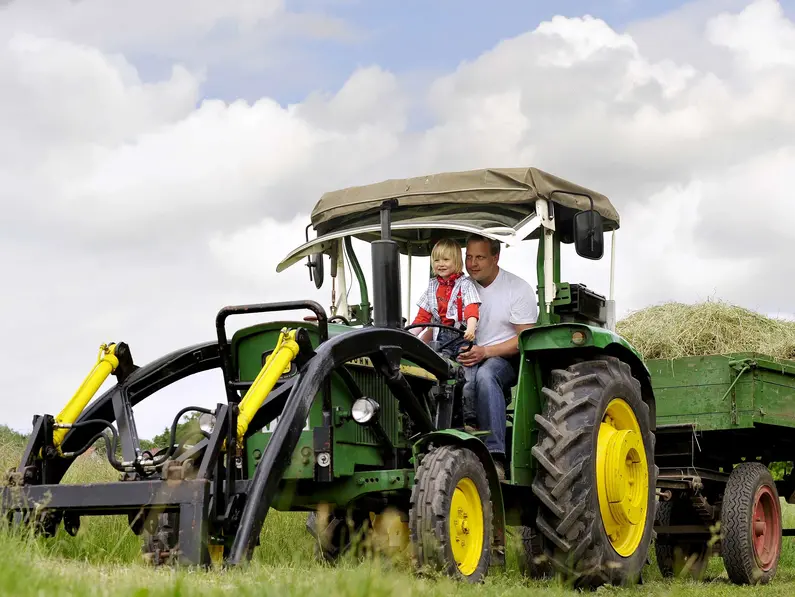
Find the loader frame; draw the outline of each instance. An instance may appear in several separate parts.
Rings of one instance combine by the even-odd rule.
[[[35,522],[44,533],[52,536],[61,520],[71,534],[77,533],[81,516],[127,514],[133,531],[139,534],[153,514],[179,512],[179,562],[188,565],[210,565],[208,544],[230,538],[227,562],[234,565],[249,559],[315,397],[327,393],[323,381],[338,367],[353,397],[363,396],[361,390],[341,366],[354,359],[368,357],[423,434],[450,426],[436,416],[449,417],[452,409],[442,400],[436,413],[413,392],[400,370],[401,359],[409,360],[443,380],[455,375],[448,361],[415,336],[400,329],[373,327],[357,330],[327,340],[313,351],[305,329],[299,329],[302,365],[306,364],[300,375],[275,387],[249,427],[255,431],[281,414],[281,420],[251,479],[243,479],[244,452],[235,437],[240,392],[249,389],[251,382],[240,380],[234,371],[224,323],[232,315],[303,309],[314,311],[320,336],[327,339],[327,321],[321,306],[309,300],[225,307],[216,315],[218,341],[178,350],[144,367],[135,366],[125,344],[119,344],[120,351],[128,356],[129,367],[116,373],[121,380],[88,408],[64,439],[64,450],[76,453],[71,459],[58,456],[53,445],[54,416],[38,415],[19,467],[8,476],[9,485],[1,490],[0,509],[13,520]],[[150,463],[158,457],[141,452],[131,408],[158,390],[187,376],[216,368],[222,369],[229,403],[216,405],[214,430],[164,471],[160,480],[147,478],[159,474]],[[107,425],[117,422],[124,460],[115,463],[122,473],[120,482],[79,485],[58,484],[82,448],[90,445]],[[195,476],[179,465],[203,450]],[[172,434],[180,417],[189,410],[212,412],[195,406],[180,410],[172,426]]]

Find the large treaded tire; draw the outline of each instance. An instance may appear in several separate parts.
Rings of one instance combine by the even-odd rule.
[[[492,506],[488,479],[484,466],[474,452],[463,447],[443,445],[432,450],[426,454],[417,470],[410,500],[409,521],[410,538],[416,566],[421,569],[426,566],[432,569],[441,571],[454,578],[472,583],[481,582],[487,574],[491,559],[491,546],[493,534]],[[482,510],[483,542],[476,568],[469,574],[462,573],[454,558],[450,528],[450,513],[453,494],[460,481],[465,478],[470,479],[476,487]]]
[[[736,584],[766,584],[775,576],[782,547],[782,527],[780,502],[775,483],[768,468],[759,462],[747,462],[739,465],[732,471],[725,489],[721,514],[722,556],[729,579]],[[763,487],[772,494],[771,504],[773,519],[768,521],[767,533],[772,533],[770,546],[774,551],[771,563],[764,570],[755,554],[753,535],[754,511],[757,493]]]
[[[539,425],[539,439],[532,452],[539,466],[531,489],[540,501],[536,525],[542,537],[544,550],[551,564],[566,583],[578,588],[594,588],[603,584],[624,585],[637,583],[646,560],[653,531],[657,469],[654,463],[654,436],[650,429],[649,408],[642,400],[640,383],[632,375],[630,366],[616,358],[604,356],[597,359],[572,365],[565,370],[551,371],[550,387],[541,389],[547,400],[541,414],[534,417]],[[648,490],[644,528],[637,548],[627,557],[621,556],[613,547],[602,523],[597,485],[596,466],[597,442],[600,425],[607,407],[613,398],[622,398],[632,410],[640,429],[647,462]]]
[[[662,576],[666,578],[677,577],[688,577],[699,580],[703,579],[704,574],[708,566],[712,551],[708,540],[686,541],[677,541],[675,537],[664,537],[658,536],[655,541],[655,552],[657,564]],[[698,517],[687,502],[676,500],[660,501],[657,513],[657,523],[661,526],[698,523]]]

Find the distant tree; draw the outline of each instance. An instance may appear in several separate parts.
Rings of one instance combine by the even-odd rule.
[[[28,436],[12,429],[4,424],[0,424],[0,439],[4,443],[10,443],[23,445],[27,442]]]
[[[190,435],[199,431],[198,420],[201,413],[194,411],[183,416],[176,429],[176,443],[179,443]],[[165,448],[169,446],[171,432],[170,427],[166,427],[163,432],[155,436],[151,441],[154,447],[161,448]]]
[[[769,464],[769,468],[774,480],[783,480],[784,477],[791,472],[793,468],[793,464],[790,462],[774,462]]]

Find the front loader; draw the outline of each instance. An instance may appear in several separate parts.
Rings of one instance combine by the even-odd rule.
[[[314,207],[311,224],[318,235],[285,256],[277,271],[305,260],[317,288],[323,285],[326,259],[333,277],[331,316],[317,302],[299,301],[225,307],[216,315],[216,340],[182,349],[139,368],[125,343],[103,345],[98,364],[60,415],[38,415],[20,465],[8,473],[0,507],[9,520],[52,535],[60,524],[75,534],[84,515],[127,514],[132,532],[144,535],[144,551],[151,560],[206,566],[214,560],[232,566],[250,560],[270,508],[309,512],[308,529],[317,543],[317,556],[331,562],[356,546],[355,537],[370,535],[383,549],[408,549],[418,569],[431,567],[468,582],[481,582],[491,567],[505,565],[506,528],[515,527],[524,544],[523,572],[535,576],[559,575],[576,587],[636,582],[647,557],[655,508],[654,403],[648,373],[635,350],[613,330],[612,302],[582,285],[561,283],[561,245],[572,244],[580,257],[602,258],[603,232],[618,229],[618,215],[606,197],[533,168],[446,173],[327,192]],[[462,366],[443,356],[437,343],[416,337],[406,324],[399,257],[409,257],[408,298],[413,258],[427,257],[438,238],[449,237],[464,245],[471,234],[508,244],[537,239],[538,322],[519,335],[515,387],[506,388],[506,475],[502,479],[480,433],[466,433],[461,418]],[[187,407],[174,416],[169,444],[152,451],[141,450],[131,407],[185,376],[216,368],[221,370],[227,396],[213,409]],[[102,437],[111,463],[120,473],[119,482],[72,486],[59,483],[74,460]],[[373,303],[352,240],[371,244]],[[177,443],[177,423],[190,411],[200,412],[198,433]],[[241,314],[263,314],[263,322],[227,335],[227,320]],[[348,304],[347,263],[359,284],[360,303]],[[92,396],[110,374],[117,384],[91,402]],[[302,319],[284,319],[283,314],[298,310],[310,312]]]

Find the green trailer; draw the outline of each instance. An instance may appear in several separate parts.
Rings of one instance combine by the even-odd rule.
[[[795,535],[795,529],[783,529],[781,499],[795,504],[795,477],[791,472],[795,456],[795,361],[781,360],[755,353],[730,354],[647,360],[656,399],[656,434],[655,461],[659,468],[657,484],[659,499],[655,528],[657,535],[655,547],[658,565],[664,576],[681,575],[702,576],[711,556],[721,554],[730,580],[739,584],[754,584],[768,582],[775,574],[782,546],[782,537]]]

